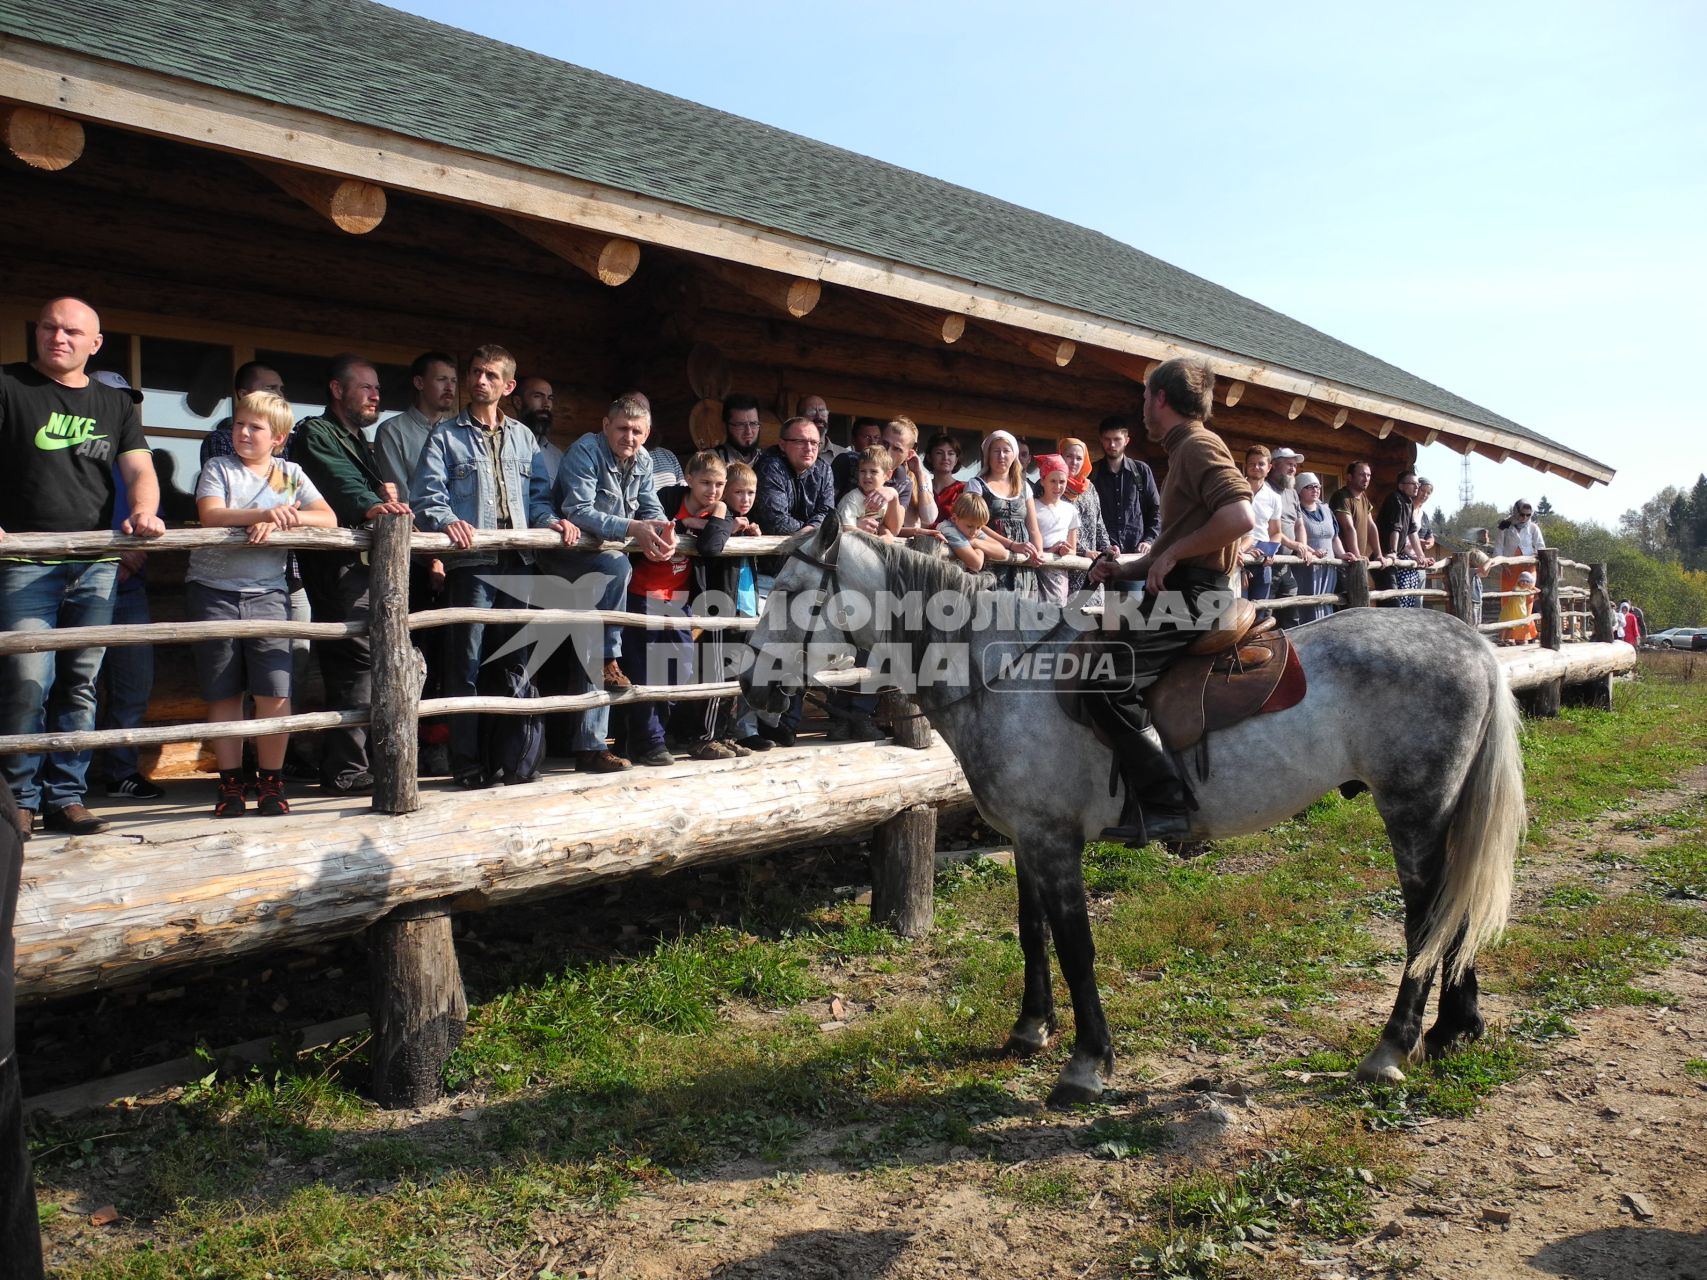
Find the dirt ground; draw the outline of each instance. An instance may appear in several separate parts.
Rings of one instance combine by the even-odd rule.
[[[1121,1243],[1139,1224],[1119,1203],[1157,1178],[1256,1156],[1290,1103],[1278,1089],[1258,1082],[1264,1065],[1315,1046],[1271,1033],[1239,1060],[1192,1052],[1122,1064],[1120,1110],[1161,1118],[1172,1135],[1158,1158],[1110,1163],[1089,1160],[1081,1137],[1092,1118],[1038,1111],[1002,1122],[995,1157],[951,1147],[901,1170],[849,1171],[829,1156],[846,1135],[824,1132],[812,1146],[824,1155],[792,1156],[785,1167],[747,1160],[644,1194],[607,1213],[542,1217],[529,1247],[489,1263],[488,1277],[596,1277],[600,1280],[681,1280],[716,1277],[918,1280],[967,1276],[1100,1276],[1127,1273]],[[1417,1159],[1406,1181],[1377,1191],[1374,1229],[1367,1238],[1305,1256],[1284,1247],[1249,1262],[1258,1274],[1330,1280],[1402,1274],[1433,1279],[1564,1276],[1582,1280],[1707,1280],[1707,1081],[1685,1073],[1686,1061],[1707,1058],[1707,947],[1695,944],[1680,962],[1642,985],[1677,995],[1669,1008],[1604,1008],[1572,1015],[1580,1034],[1548,1046],[1542,1068],[1499,1090],[1471,1118],[1428,1122],[1403,1138]],[[1586,866],[1580,855],[1618,846],[1629,811],[1572,830],[1519,868],[1519,910]],[[1012,1193],[1028,1177],[1083,1170],[1089,1162],[1097,1176],[1088,1199],[1039,1207]],[[1369,995],[1341,1003],[1331,1016],[1365,1029],[1386,1017],[1392,983],[1372,983]],[[1660,813],[1707,788],[1707,772],[1696,772],[1677,791],[1643,798],[1642,810]],[[1496,997],[1483,1008],[1492,1023],[1517,1011]]]
[[[994,1150],[946,1146],[914,1152],[903,1168],[848,1168],[833,1155],[857,1134],[826,1129],[779,1163],[749,1158],[658,1185],[609,1209],[540,1214],[526,1246],[476,1258],[474,1274],[490,1280],[685,1280],[711,1277],[919,1280],[929,1277],[1078,1277],[1129,1274],[1130,1237],[1142,1225],[1131,1209],[1159,1181],[1205,1167],[1237,1168],[1269,1148],[1297,1102],[1267,1071],[1276,1062],[1320,1047],[1305,1034],[1275,1029],[1231,1055],[1182,1051],[1121,1062],[1114,1113],[1163,1123],[1169,1136],[1159,1153],[1120,1160],[1095,1159],[1084,1136],[1097,1116],[1049,1112],[1032,1104],[985,1127]],[[1677,996],[1667,1008],[1603,1008],[1571,1015],[1580,1035],[1546,1045],[1541,1068],[1500,1089],[1468,1119],[1427,1121],[1401,1138],[1415,1159],[1408,1179],[1375,1191],[1374,1229],[1362,1240],[1325,1246],[1306,1257],[1290,1246],[1268,1248],[1242,1260],[1246,1273],[1267,1277],[1574,1277],[1583,1280],[1707,1280],[1707,1081],[1685,1072],[1687,1061],[1707,1059],[1707,947],[1695,942],[1678,963],[1642,984]],[[1633,841],[1628,810],[1565,831],[1519,867],[1519,914],[1555,884],[1590,868],[1585,855]],[[1398,973],[1394,969],[1322,1012],[1364,1032],[1385,1018]],[[1675,791],[1642,797],[1639,810],[1658,814],[1707,790],[1707,769],[1690,775]],[[451,1117],[479,1125],[483,1108],[466,1096],[406,1117],[408,1125]],[[1047,1091],[1047,1068],[1016,1066],[1004,1082],[1017,1098],[1038,1099]],[[1483,1009],[1493,1023],[1518,1012],[1506,1001],[1487,997]]]

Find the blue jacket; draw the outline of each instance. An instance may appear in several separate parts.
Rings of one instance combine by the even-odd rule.
[[[529,499],[529,523],[534,527],[547,527],[554,521],[565,518],[582,530],[608,542],[626,539],[630,520],[664,521],[666,517],[655,490],[651,457],[643,446],[626,466],[615,456],[601,431],[593,431],[576,439],[565,453],[554,481],[547,485],[543,473],[535,476]]]
[[[779,447],[773,446],[761,453],[756,467],[757,491],[751,517],[765,535],[790,535],[807,525],[820,526],[834,516],[836,497],[831,465],[821,454],[806,472],[797,474]]]
[[[1123,457],[1119,469],[1111,469],[1106,458],[1098,460],[1091,469],[1090,482],[1097,491],[1109,537],[1122,553],[1134,553],[1141,542],[1153,543],[1160,533],[1161,501],[1153,470],[1145,463],[1128,455]]]
[[[455,418],[439,423],[428,436],[408,487],[417,527],[436,533],[458,519],[484,531],[507,527],[518,530],[529,528],[530,477],[538,443],[531,429],[507,416],[502,419],[499,466],[496,470],[482,427],[475,425],[466,408]],[[495,553],[471,553],[457,557],[459,565],[496,563]]]

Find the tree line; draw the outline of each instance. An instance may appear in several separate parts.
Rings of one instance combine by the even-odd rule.
[[[1616,531],[1592,520],[1575,520],[1556,510],[1544,494],[1536,503],[1536,515],[1549,546],[1557,547],[1564,556],[1587,563],[1607,561],[1610,592],[1615,600],[1629,599],[1642,606],[1651,631],[1676,626],[1707,626],[1707,474],[1700,475],[1688,489],[1668,485],[1639,507],[1622,513]],[[1487,503],[1470,503],[1449,516],[1440,507],[1433,513],[1436,533],[1453,540],[1469,539],[1477,528],[1495,528],[1507,513]]]

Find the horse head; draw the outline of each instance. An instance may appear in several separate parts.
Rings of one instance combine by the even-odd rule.
[[[832,518],[820,527],[792,537],[776,549],[782,562],[762,608],[759,624],[749,637],[753,659],[739,675],[744,697],[755,710],[774,714],[783,710],[805,685],[805,656],[819,618],[819,610],[810,610],[810,617],[802,616],[805,610],[789,607],[795,599],[810,600],[814,594],[828,590],[827,582],[837,561],[841,537],[840,523]]]

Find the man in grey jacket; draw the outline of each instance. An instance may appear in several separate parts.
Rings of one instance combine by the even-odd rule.
[[[505,593],[497,583],[531,572],[531,558],[519,552],[471,551],[475,531],[527,529],[530,479],[539,442],[530,428],[502,413],[501,402],[515,387],[515,359],[504,347],[488,344],[472,352],[464,382],[468,404],[454,419],[438,424],[427,438],[410,481],[416,525],[423,530],[444,532],[457,551],[446,573],[447,608],[524,608],[527,601]],[[488,628],[480,622],[445,627],[443,685],[446,696],[473,695],[483,658],[511,628]],[[472,788],[488,785],[479,751],[479,716],[457,715],[450,720],[450,765],[453,778],[462,786]]]
[[[558,530],[566,548],[586,540],[593,547],[552,556],[547,566],[567,580],[599,591],[596,599],[580,602],[582,608],[622,609],[631,569],[625,552],[596,550],[599,541],[633,541],[648,560],[670,560],[676,545],[674,528],[658,501],[651,460],[644,446],[651,424],[650,408],[635,396],[623,396],[609,407],[599,432],[581,436],[567,450],[555,481],[549,487],[536,475],[529,501],[530,525]],[[578,770],[611,773],[631,766],[607,747],[608,706],[583,712],[572,743]],[[631,685],[617,663],[621,650],[621,627],[602,627],[600,683],[613,693]],[[576,683],[584,688],[592,673],[586,672]]]

